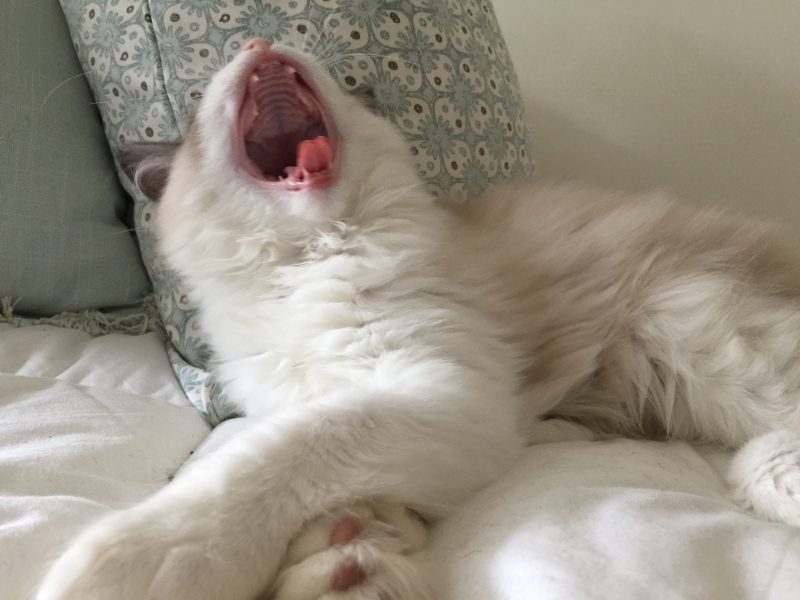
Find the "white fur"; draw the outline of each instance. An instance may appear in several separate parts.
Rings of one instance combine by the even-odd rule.
[[[742,502],[764,516],[800,525],[797,413],[800,378],[800,275],[755,225],[708,214],[695,214],[659,197],[630,200],[579,188],[502,187],[474,206],[456,207],[436,202],[423,191],[398,133],[343,92],[308,59],[282,48],[306,67],[338,126],[338,177],[329,192],[282,192],[260,187],[236,172],[230,153],[239,82],[257,55],[245,51],[211,81],[193,130],[177,156],[159,213],[162,252],[185,279],[215,351],[215,373],[254,424],[236,440],[198,463],[142,505],[108,517],[80,536],[52,568],[39,593],[38,600],[247,599],[274,585],[279,598],[328,598],[325,583],[341,559],[354,556],[368,572],[368,580],[335,598],[423,598],[425,586],[415,580],[409,546],[367,535],[342,548],[326,548],[320,516],[355,502],[382,500],[436,518],[505,471],[528,440],[551,441],[563,435],[584,437],[585,427],[542,425],[541,418],[563,417],[599,433],[698,439],[738,447],[751,439],[732,469],[733,485]],[[275,584],[287,547],[304,526],[309,549],[291,552]]]

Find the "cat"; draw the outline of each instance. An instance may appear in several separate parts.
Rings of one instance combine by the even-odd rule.
[[[659,194],[633,198],[576,186],[511,185],[490,190],[482,200],[464,204],[433,199],[419,179],[404,141],[388,121],[339,88],[314,60],[295,50],[254,39],[208,85],[190,131],[174,157],[154,155],[137,164],[137,183],[160,196],[157,218],[161,253],[185,281],[215,353],[214,373],[251,424],[236,438],[185,470],[172,483],[141,504],[106,517],[78,537],[45,576],[37,600],[243,600],[256,597],[409,600],[438,597],[422,579],[414,553],[425,545],[428,521],[442,517],[477,490],[502,476],[529,443],[571,438],[590,439],[613,435],[712,442],[737,451],[730,470],[731,490],[741,505],[768,519],[800,525],[800,269],[759,224],[714,213],[694,212]]]

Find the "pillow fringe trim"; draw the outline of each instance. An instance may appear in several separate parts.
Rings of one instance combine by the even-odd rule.
[[[82,331],[93,337],[116,333],[128,335],[141,335],[151,332],[163,334],[164,330],[153,293],[143,299],[141,307],[134,312],[128,311],[118,311],[104,312],[98,309],[88,309],[77,312],[64,312],[48,317],[39,318],[33,317],[25,317],[17,315],[14,310],[15,301],[9,296],[0,297],[0,323],[6,323],[16,327],[39,325],[45,324],[63,328],[74,329]]]

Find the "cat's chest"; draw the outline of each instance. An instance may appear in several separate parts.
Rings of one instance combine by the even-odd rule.
[[[339,280],[300,291],[258,306],[242,319],[233,319],[219,329],[221,340],[217,372],[231,398],[248,414],[265,414],[294,404],[312,401],[354,387],[386,386],[391,380],[405,381],[407,370],[445,352],[445,347],[468,348],[475,347],[466,333],[458,333],[452,307],[441,305],[442,297],[419,289],[411,294],[405,286],[392,286],[364,291]],[[247,347],[239,345],[243,335],[248,337]]]
[[[245,302],[216,316],[208,315],[207,319],[218,364],[217,371],[229,393],[238,404],[249,404],[252,397],[257,394],[259,406],[295,403],[323,396],[351,383],[369,377],[378,358],[394,345],[398,344],[396,331],[386,325],[388,309],[364,298],[356,289],[338,280],[325,283],[321,282],[282,296]]]

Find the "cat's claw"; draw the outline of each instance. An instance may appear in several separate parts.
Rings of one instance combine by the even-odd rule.
[[[355,505],[311,520],[291,543],[284,565],[268,598],[272,600],[408,600],[422,600],[428,597],[426,586],[420,582],[420,577],[411,555],[421,549],[427,541],[427,530],[422,521],[402,505],[377,502]]]

